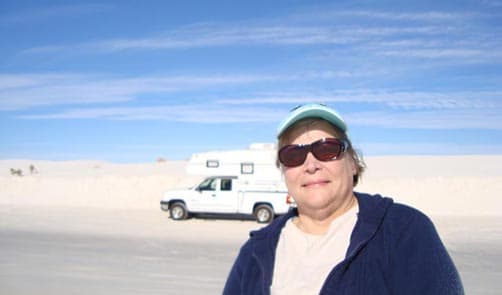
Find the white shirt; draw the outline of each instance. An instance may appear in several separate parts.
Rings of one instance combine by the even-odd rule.
[[[294,294],[319,294],[321,288],[330,271],[345,258],[352,232],[357,220],[358,206],[356,205],[332,222],[326,234],[322,235],[315,235],[306,233],[302,231],[293,223],[293,219],[288,220],[281,233],[276,251],[276,255],[271,290],[271,295]]]

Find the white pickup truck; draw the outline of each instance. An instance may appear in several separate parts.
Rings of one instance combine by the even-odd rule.
[[[250,217],[254,216],[259,223],[268,223],[272,221],[276,215],[284,214],[288,211],[291,205],[290,200],[286,190],[273,190],[247,186],[242,183],[237,176],[212,176],[206,178],[197,186],[191,189],[175,190],[165,192],[160,203],[162,210],[169,211],[170,215],[173,220],[182,220],[187,218],[192,215],[207,214],[216,214],[241,215]]]

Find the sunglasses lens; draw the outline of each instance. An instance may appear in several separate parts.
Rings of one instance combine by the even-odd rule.
[[[327,139],[324,141],[320,141],[315,143],[312,147],[312,151],[314,155],[317,159],[322,161],[326,161],[338,158],[341,152],[343,147],[342,143],[335,139]]]
[[[299,166],[305,161],[308,151],[307,147],[303,147],[294,145],[284,146],[278,153],[279,161],[285,166],[290,167]]]

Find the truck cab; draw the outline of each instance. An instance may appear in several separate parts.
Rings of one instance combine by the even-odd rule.
[[[236,176],[212,176],[206,178],[196,186],[190,189],[169,191],[165,192],[160,204],[162,210],[169,211],[171,218],[175,220],[182,220],[187,218],[192,215],[213,214],[220,214],[249,216],[253,216],[261,223],[267,223],[273,220],[276,215],[286,213],[289,208],[287,191],[271,190],[269,188],[251,187],[248,186]]]
[[[238,190],[232,188],[236,186],[235,183],[238,177],[227,176],[229,177],[224,176],[220,177],[209,177],[203,180],[194,190],[199,193],[193,195],[191,209],[192,211],[201,212],[207,211],[217,213],[236,213],[238,205]]]

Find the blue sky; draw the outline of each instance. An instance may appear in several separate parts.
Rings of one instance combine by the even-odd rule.
[[[402,1],[69,1],[17,1],[1,0],[0,6],[0,159],[20,158],[54,160],[95,159],[117,162],[151,162],[160,157],[172,160],[186,159],[193,153],[213,150],[242,149],[255,142],[274,142],[277,123],[296,105],[309,102],[323,102],[337,109],[347,121],[353,142],[366,155],[421,155],[502,154],[502,0]]]

